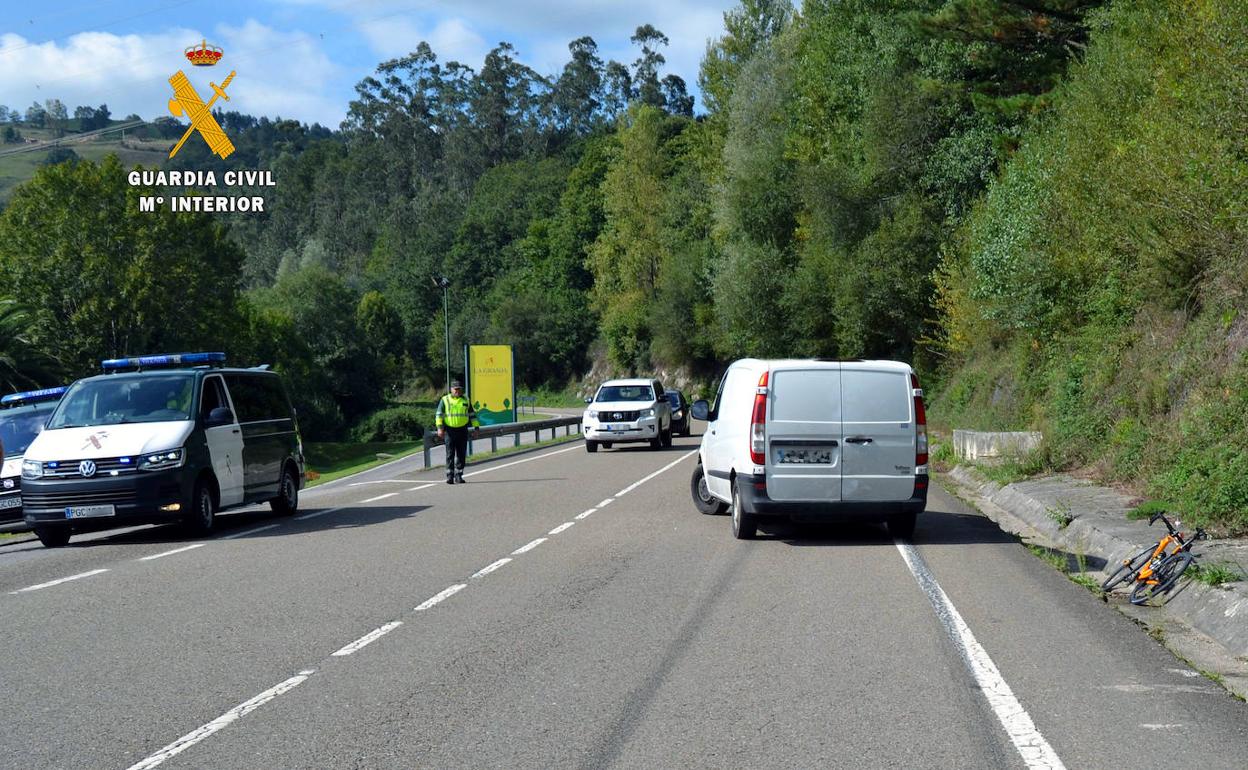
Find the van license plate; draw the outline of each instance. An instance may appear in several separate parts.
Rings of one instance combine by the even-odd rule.
[[[829,449],[811,448],[784,448],[776,450],[776,464],[832,464],[832,453]]]
[[[0,498],[0,510],[16,508],[21,507],[21,498],[19,494],[4,498]]]
[[[102,505],[71,507],[65,508],[65,514],[67,519],[110,517],[115,515],[115,507],[111,505]]]

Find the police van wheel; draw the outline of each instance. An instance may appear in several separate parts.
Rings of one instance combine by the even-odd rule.
[[[598,442],[590,440],[586,440],[585,444],[587,453],[596,453],[598,449]]]
[[[716,498],[710,493],[706,483],[703,466],[699,463],[695,468],[691,480],[691,493],[696,508],[702,513],[708,515],[718,515],[724,513],[728,506]]]
[[[38,526],[34,528],[34,532],[44,547],[51,548],[57,548],[66,546],[70,539],[71,535],[70,527],[66,525],[60,526]]]
[[[298,508],[298,484],[294,474],[288,466],[283,471],[279,486],[279,495],[270,500],[270,506],[273,512],[282,516],[294,515]]]
[[[202,481],[197,483],[192,498],[192,508],[185,522],[188,528],[196,534],[205,534],[211,531],[215,523],[215,517],[216,505],[214,496],[210,485]]]
[[[743,510],[735,478],[732,484],[732,500],[731,507],[734,538],[740,539],[753,539],[757,532],[757,523],[754,515]]]

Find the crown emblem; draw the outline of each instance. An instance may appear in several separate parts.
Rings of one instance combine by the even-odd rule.
[[[213,66],[223,57],[223,50],[218,46],[206,44],[206,39],[202,41],[200,46],[191,46],[186,48],[184,52],[186,57],[193,66]]]

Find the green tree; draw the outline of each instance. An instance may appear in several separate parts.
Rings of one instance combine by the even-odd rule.
[[[64,369],[63,365],[52,353],[36,345],[34,339],[35,315],[11,298],[0,298],[0,384],[7,392],[60,385]]]

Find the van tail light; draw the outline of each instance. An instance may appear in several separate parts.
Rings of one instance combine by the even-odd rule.
[[[751,461],[756,465],[764,465],[766,458],[766,447],[765,424],[767,391],[769,373],[764,371],[759,380],[754,403],[751,421],[750,440],[750,453]]]
[[[923,393],[916,375],[912,372],[910,376],[911,382],[916,424],[916,456],[915,460],[916,474],[921,467],[923,473],[927,472],[925,467],[928,462],[928,441],[925,410],[923,399]]]

